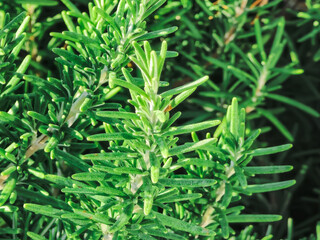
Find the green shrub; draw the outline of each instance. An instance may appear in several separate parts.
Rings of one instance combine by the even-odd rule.
[[[306,1],[306,9],[290,9],[283,13],[282,1],[259,1],[237,0],[231,1],[139,0],[95,0],[87,5],[87,1],[63,1],[16,0],[1,2],[0,19],[0,203],[1,237],[8,239],[258,239],[293,239],[295,231],[289,208],[293,195],[306,176],[305,168],[313,166],[314,162],[311,158],[304,165],[294,162],[287,165],[292,144],[284,144],[299,139],[299,126],[307,125],[320,115],[311,105],[319,98],[316,79],[308,78],[309,66],[318,61],[319,3]],[[288,80],[299,81],[299,76],[305,76],[307,83],[300,90],[287,84]],[[314,225],[309,229],[301,225],[295,237],[307,236],[316,229]],[[318,151],[318,146],[308,148],[294,153],[305,157]],[[289,29],[297,20],[285,20],[286,14],[302,20],[297,31]],[[304,45],[311,46],[312,57],[303,56]],[[292,125],[290,114],[297,114],[301,120]],[[308,133],[308,141],[314,142],[312,128]],[[310,224],[320,219],[314,212]],[[282,219],[283,214],[285,219],[279,225],[270,224]],[[307,90],[312,89],[312,95],[305,99]],[[320,236],[318,223],[317,236],[311,235],[310,240]]]

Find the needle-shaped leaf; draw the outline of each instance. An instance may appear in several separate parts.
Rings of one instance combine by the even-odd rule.
[[[240,184],[243,188],[246,188],[247,186],[247,180],[243,172],[243,169],[238,166],[235,166],[234,168],[236,176]]]
[[[175,95],[185,91],[191,89],[200,85],[207,81],[210,78],[207,76],[204,77],[190,83],[184,85],[180,87],[175,88],[162,93],[161,95],[163,98],[166,97]]]
[[[138,120],[139,118],[139,116],[137,114],[128,112],[124,112],[108,111],[99,111],[95,114],[97,114],[97,116],[111,118],[128,119]]]
[[[256,38],[259,51],[260,55],[261,55],[262,61],[264,61],[265,62],[267,57],[266,56],[266,55],[263,44],[262,34],[261,30],[260,23],[259,19],[255,19],[254,24],[254,29]]]
[[[282,173],[290,171],[293,169],[293,166],[287,165],[281,165],[279,166],[257,166],[243,167],[244,171],[250,174],[271,174]]]
[[[26,16],[26,12],[22,12],[11,21],[2,28],[0,32],[0,39],[2,39],[3,35],[4,35],[10,31],[15,27],[21,23],[25,17]]]
[[[27,236],[31,238],[33,240],[46,240],[46,238],[45,237],[40,235],[33,232],[27,232]]]
[[[139,94],[147,98],[148,99],[149,97],[142,89],[135,85],[129,82],[124,81],[119,79],[115,79],[114,81],[113,79],[113,84],[116,85],[124,87],[132,91],[137,94]]]
[[[137,136],[135,136],[130,133],[120,132],[116,132],[118,133],[111,133],[97,134],[89,136],[87,138],[88,141],[104,141],[121,140],[129,140],[137,139]]]
[[[315,117],[320,117],[320,113],[319,113],[315,110],[308,106],[293,99],[283,96],[277,94],[273,94],[270,93],[266,94],[267,97],[273,99],[287,104],[295,107]]]
[[[209,146],[213,144],[218,140],[214,138],[210,138],[212,139],[207,139],[192,143],[186,143],[186,144],[171,148],[170,150],[169,148],[169,156],[172,156],[181,154],[189,152],[200,149],[204,147],[205,147]]]
[[[101,192],[93,188],[64,188],[60,190],[64,193],[80,194],[93,195],[97,195],[102,194]]]
[[[0,212],[6,213],[10,213],[18,211],[19,209],[18,207],[10,205],[4,205],[0,207]]]
[[[187,187],[185,188],[204,187],[216,185],[217,181],[213,179],[199,179],[181,178],[168,178],[166,179],[159,179],[159,183],[165,186],[176,187]]]
[[[55,149],[57,158],[65,161],[73,167],[75,167],[83,171],[86,171],[91,167],[81,159],[71,154],[58,149]]]
[[[3,206],[5,203],[9,198],[15,187],[17,182],[17,178],[18,176],[17,172],[12,172],[14,173],[11,173],[7,180],[4,184],[4,186],[0,194],[0,206]]]
[[[272,222],[279,221],[283,218],[279,215],[263,214],[243,214],[239,215],[231,215],[227,216],[227,221],[230,223],[243,223],[260,222]]]
[[[199,226],[185,221],[179,220],[173,217],[167,216],[157,212],[154,212],[153,210],[152,214],[155,215],[156,218],[160,220],[162,224],[171,228],[176,229],[182,231],[191,233],[195,235],[210,236],[214,236],[215,234],[213,231]]]
[[[187,165],[194,165],[198,167],[214,167],[221,170],[225,168],[224,167],[218,163],[212,160],[206,160],[198,158],[187,158],[175,164],[178,165],[182,166]]]
[[[197,89],[197,87],[193,87],[195,88],[192,88],[188,90],[184,91],[176,96],[175,98],[171,100],[170,105],[169,105],[172,109],[176,107],[187,98]]]
[[[27,114],[33,118],[37,120],[46,124],[49,124],[51,122],[49,118],[39,113],[32,111],[28,111]]]
[[[292,144],[283,144],[285,145],[273,146],[275,147],[261,148],[255,149],[252,153],[253,156],[259,156],[273,154],[285,151],[291,148],[292,146]]]
[[[156,1],[155,4],[151,5],[144,13],[141,17],[140,19],[139,17],[140,21],[142,21],[146,19],[146,18],[154,12],[166,2],[166,0],[158,0],[160,1]]]
[[[114,152],[110,153],[101,153],[87,154],[82,156],[82,159],[93,160],[122,160],[129,159],[137,157],[137,154],[133,153],[119,152]]]
[[[274,191],[284,189],[292,186],[297,182],[294,180],[290,180],[286,181],[272,183],[269,183],[252,185],[248,185],[246,189],[246,191],[248,191],[252,193],[260,193]]]
[[[171,136],[188,133],[199,131],[213,127],[218,125],[221,122],[218,120],[212,120],[210,121],[206,121],[199,123],[193,124],[177,127],[173,127],[166,131],[162,135],[163,137],[167,136]]]
[[[58,185],[66,187],[73,187],[74,184],[81,187],[81,186],[86,187],[87,185],[83,183],[73,180],[72,179],[57,175],[52,174],[48,174],[44,176],[44,179]]]
[[[289,131],[274,115],[269,111],[261,109],[257,109],[258,112],[265,117],[273,124],[277,127],[280,132],[291,142],[293,141],[293,137],[291,133]]]
[[[171,27],[169,28],[168,28],[151,32],[145,34],[135,39],[135,40],[140,41],[152,39],[160,37],[165,36],[176,31],[177,31],[178,27]]]
[[[56,48],[52,50],[52,51],[58,55],[61,56],[73,64],[77,64],[82,67],[88,67],[88,65],[85,59],[84,58],[69,51],[62,49]]]
[[[109,225],[110,224],[112,224],[112,221],[110,221],[110,218],[104,214],[96,214],[88,212],[83,210],[77,209],[73,209],[74,213],[78,214],[79,215],[87,218],[94,221]],[[68,216],[69,215],[65,214],[61,216],[64,218],[68,218]]]
[[[113,196],[127,196],[127,194],[126,194],[122,191],[115,188],[110,187],[106,186],[101,186],[97,187],[97,190],[106,194]]]
[[[166,203],[172,202],[185,201],[189,201],[203,197],[201,196],[203,195],[199,193],[196,193],[192,194],[184,194],[172,196],[162,197],[162,198],[160,197],[156,199],[157,202]]]
[[[46,216],[59,218],[62,214],[67,213],[67,212],[60,209],[57,209],[50,206],[39,205],[37,204],[27,203],[22,206],[26,209],[26,210],[31,211],[37,214],[41,214]]]
[[[72,178],[76,180],[83,181],[103,181],[107,179],[108,178],[108,174],[104,173],[94,172],[87,172],[89,173],[83,172],[85,173],[77,173],[72,175]]]
[[[36,192],[33,190],[29,190],[21,187],[17,187],[16,189],[19,194],[19,196],[23,198],[24,199],[28,199],[32,201],[34,203],[49,205],[58,209],[70,210],[71,208],[67,203],[62,200],[59,199],[54,197],[48,196],[45,195],[40,192]]]

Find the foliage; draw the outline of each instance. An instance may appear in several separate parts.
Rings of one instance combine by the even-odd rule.
[[[282,13],[281,1],[259,1],[237,0],[233,1],[135,0],[95,0],[87,5],[87,1],[61,1],[16,0],[1,2],[0,21],[0,137],[0,201],[1,233],[5,238],[22,239],[273,239],[300,237],[312,230],[297,226],[296,232],[288,210],[292,197],[306,179],[306,170],[315,164],[311,157],[304,165],[293,163],[285,164],[291,144],[283,144],[284,141],[300,141],[297,127],[319,118],[320,114],[311,105],[319,96],[314,78],[307,78],[308,85],[315,97],[305,100],[304,89],[297,101],[294,94],[297,90],[286,83],[314,73],[307,67],[318,61],[319,3],[306,1],[306,10],[291,8],[286,13],[297,20],[286,20]],[[303,124],[292,126],[288,118],[281,113],[288,109],[299,116],[312,116],[307,119],[300,117]],[[306,60],[301,52],[311,42],[313,58]],[[270,225],[282,219],[283,214],[286,224]],[[295,33],[289,28],[296,25],[300,28]],[[318,225],[312,239],[320,235]],[[295,155],[310,156],[302,150]],[[293,164],[297,166],[294,174],[288,174],[293,168]],[[315,222],[320,219],[315,215],[309,222]],[[281,134],[285,138],[271,138]],[[305,19],[296,24],[298,18]]]

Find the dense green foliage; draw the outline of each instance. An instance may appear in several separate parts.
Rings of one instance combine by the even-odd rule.
[[[175,239],[320,239],[319,180],[319,117],[319,61],[320,1],[217,0],[113,0],[74,1],[68,0],[2,0],[0,6],[0,239]]]

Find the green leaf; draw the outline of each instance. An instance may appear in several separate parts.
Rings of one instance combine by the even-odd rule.
[[[49,118],[43,115],[33,111],[28,111],[27,114],[31,117],[43,123],[48,124],[51,122]]]
[[[159,183],[165,186],[176,187],[184,187],[188,188],[192,187],[204,187],[216,185],[217,181],[213,179],[199,179],[181,178],[169,178],[167,179],[159,179]]]
[[[31,200],[35,203],[43,204],[47,205],[51,205],[51,206],[59,209],[70,210],[71,208],[67,203],[62,200],[59,199],[54,197],[48,196],[45,195],[40,192],[34,192],[36,191],[26,189],[21,187],[17,187],[16,189],[19,194],[19,196],[26,200],[26,199],[30,199]]]
[[[222,204],[221,202],[222,206],[223,206],[227,208],[229,205],[232,199],[232,191],[233,193],[232,185],[228,183],[226,183],[225,186],[225,192],[222,199]]]
[[[213,127],[218,125],[221,122],[218,120],[213,120],[211,121],[206,121],[199,123],[187,125],[179,127],[173,127],[166,131],[162,134],[163,137],[170,136],[178,135],[188,133],[199,131]]]
[[[240,184],[243,188],[246,188],[247,186],[247,181],[246,177],[243,172],[243,169],[238,166],[235,166],[234,168],[236,176]]]
[[[67,212],[59,209],[56,209],[50,206],[45,206],[36,204],[28,203],[27,203],[22,206],[26,209],[26,210],[31,211],[37,214],[41,214],[46,216],[58,218],[64,213],[66,213]]]
[[[239,215],[231,215],[227,216],[227,221],[230,223],[242,223],[259,222],[272,222],[279,221],[283,218],[279,215],[263,214],[243,214]]]
[[[106,186],[100,186],[96,188],[98,189],[97,190],[106,194],[113,196],[120,196],[124,197],[128,195],[126,194],[122,191],[115,188],[110,187]]]
[[[52,0],[45,0],[47,1],[39,0],[17,0],[14,2],[21,4],[31,4],[39,6],[54,6],[58,5],[58,1]]]
[[[31,232],[27,232],[27,236],[31,238],[33,240],[46,240],[46,238],[45,237],[35,233]]]
[[[175,27],[172,27],[164,29],[151,32],[145,34],[135,39],[136,41],[140,41],[152,39],[160,37],[165,36],[174,32],[177,31],[178,27],[174,26]]]
[[[95,165],[94,164],[93,169],[104,172],[111,173],[109,174],[121,175],[121,173],[115,171],[116,167],[111,167],[100,165]]]
[[[319,113],[310,107],[297,101],[293,99],[291,99],[287,97],[275,94],[267,93],[269,94],[266,94],[267,97],[273,99],[287,104],[295,107],[315,117],[320,117],[320,113]]]
[[[250,136],[246,139],[243,145],[244,150],[245,149],[249,149],[260,134],[261,133],[261,129],[256,129],[258,130],[253,130],[255,131],[251,132]]]
[[[318,49],[316,53],[314,55],[313,60],[316,62],[320,60],[320,49]]]
[[[84,35],[78,33],[66,31],[64,31],[61,35],[55,34],[57,35],[53,35],[53,33],[49,34],[56,37],[60,37],[66,40],[68,40],[76,42],[81,42],[82,44],[89,45],[94,45],[97,49],[101,49],[99,41],[93,38],[88,37]],[[80,16],[82,16],[81,13]]]
[[[178,95],[173,99],[171,100],[170,104],[172,109],[176,107],[187,98],[197,89],[197,87],[193,87],[195,88],[192,88],[188,90],[184,91]]]
[[[50,138],[44,149],[45,152],[49,152],[54,149],[55,149],[59,142],[59,139],[58,139],[54,136]]]
[[[67,60],[73,64],[77,64],[82,67],[88,67],[88,65],[85,59],[84,58],[64,49],[54,48],[52,51],[58,55],[63,57]]]
[[[5,203],[9,198],[11,194],[15,188],[17,182],[17,178],[18,176],[17,172],[13,172],[8,178],[6,182],[5,181],[4,186],[1,192],[0,197],[0,206],[3,206]]]
[[[97,116],[103,117],[112,118],[127,119],[138,120],[140,119],[138,115],[134,113],[126,112],[109,111],[103,111],[99,112],[96,112]]]
[[[148,99],[149,99],[149,96],[140,88],[133,84],[132,83],[117,79],[114,79],[113,82],[114,85],[118,85],[122,87],[124,87],[132,91],[137,94],[139,94],[143,96]]]
[[[210,236],[214,236],[216,234],[211,230],[207,229],[185,221],[179,220],[173,217],[167,216],[157,212],[152,211],[152,214],[156,216],[157,220],[158,218],[162,223],[164,225],[177,230],[191,233],[194,235]]]
[[[265,117],[278,128],[278,129],[291,143],[294,139],[292,135],[284,125],[269,111],[268,111],[261,109],[257,109],[257,111]]]
[[[61,186],[68,187],[72,187],[74,183],[75,184],[78,186],[86,186],[86,185],[80,182],[77,182],[69,178],[64,177],[52,174],[48,174],[44,176],[44,180],[45,178],[46,180]]]
[[[263,44],[262,38],[262,34],[259,19],[255,19],[254,24],[254,29],[256,38],[259,51],[260,54],[263,62],[265,62],[267,57],[266,56],[266,55]]]
[[[19,123],[21,122],[20,119],[17,118],[17,117],[6,112],[0,111],[0,124],[1,122],[6,123],[15,123],[15,122]]]
[[[258,184],[252,185],[248,185],[246,189],[246,191],[248,191],[252,193],[260,193],[274,191],[284,189],[292,186],[297,182],[294,180],[287,180],[289,181],[284,181],[272,183]]]
[[[97,7],[94,7],[94,10],[104,18],[104,20],[108,22],[114,29],[118,29],[118,28],[115,23],[114,19],[105,11]]]
[[[166,56],[164,57],[169,58],[173,58],[179,56],[179,53],[175,51],[166,51]],[[161,52],[160,51],[156,51],[156,53],[158,56]]]
[[[182,201],[189,201],[203,197],[201,196],[203,195],[199,193],[195,193],[193,194],[184,194],[171,196],[165,197],[159,197],[155,200],[158,202],[163,203],[175,202]]]
[[[170,150],[169,148],[169,156],[172,156],[181,154],[194,151],[195,150],[202,149],[200,148],[206,147],[213,144],[218,140],[214,138],[210,138],[212,139],[207,139],[192,143],[186,143],[186,144],[171,148]]]
[[[4,205],[0,207],[0,212],[3,213],[10,213],[18,211],[20,209],[16,206],[8,205]]]
[[[233,97],[231,106],[229,106],[230,110],[230,118],[229,120],[227,116],[227,121],[229,121],[230,127],[230,131],[236,139],[239,135],[239,126],[240,122],[239,115],[238,102],[236,98],[234,98]]]
[[[220,221],[219,221],[220,223],[223,237],[226,239],[229,237],[229,227],[228,222],[226,216],[224,212],[221,212],[220,215]]]
[[[253,150],[252,155],[255,156],[260,156],[273,154],[285,151],[291,148],[292,146],[292,144],[283,144],[285,145],[281,145],[273,147],[264,148],[260,148]]]
[[[207,81],[210,78],[207,76],[204,77],[190,83],[184,85],[167,91],[162,93],[161,96],[161,97],[165,98],[166,97],[175,95],[185,91],[191,89],[200,85]]]
[[[95,160],[122,160],[129,159],[137,157],[137,155],[133,153],[117,152],[114,152],[110,153],[101,153],[87,154],[82,156],[82,159]]]
[[[26,12],[22,12],[11,21],[2,28],[0,32],[0,39],[2,39],[3,35],[7,34],[10,31],[15,27],[21,23],[26,16]]]
[[[66,161],[67,163],[73,167],[77,168],[83,171],[87,171],[90,167],[90,165],[86,163],[81,159],[71,154],[58,149],[56,149],[56,157],[61,159],[62,160]]]
[[[0,232],[1,236],[4,236],[6,234],[18,234],[22,232],[22,230],[23,229],[19,228],[3,227],[1,229],[0,227]]]
[[[0,96],[4,96],[12,92],[18,84],[19,83],[21,78],[16,75],[14,75],[9,81],[6,86],[6,89],[2,92]],[[20,73],[21,74],[25,73],[25,72],[30,64],[32,59],[31,55],[27,55],[22,62],[19,67],[16,71],[16,73]]]
[[[166,1],[167,0],[158,0],[160,1],[156,1],[155,4],[154,4],[144,12],[145,13],[141,16],[140,21],[143,21],[150,15],[163,5]]]
[[[60,190],[64,193],[67,193],[80,194],[93,195],[97,195],[102,194],[101,192],[93,188],[64,188]]]
[[[23,78],[24,80],[30,82],[35,85],[41,88],[47,90],[45,91],[51,92],[58,95],[59,96],[64,96],[64,92],[60,89],[48,81],[44,80],[43,79],[36,76],[30,75],[27,75],[23,76]]]
[[[137,139],[138,137],[131,134],[131,133],[122,132],[119,132],[115,133],[111,133],[97,134],[89,136],[87,138],[88,141],[105,141],[122,140],[128,140]]]
[[[115,172],[119,173],[120,174],[142,174],[144,173],[140,170],[136,168],[132,167],[117,167],[116,169],[115,167]]]
[[[105,181],[108,176],[109,175],[105,173],[91,172],[85,172],[83,173],[77,173],[72,175],[72,178],[76,180],[83,181]]]
[[[108,215],[102,214],[96,213],[96,214],[88,212],[83,210],[73,209],[74,213],[76,213],[76,214],[84,217],[94,221],[109,225],[113,222],[109,220],[111,219],[107,216]],[[66,219],[69,218],[70,215],[69,214],[65,214],[61,216]]]
[[[189,165],[194,165],[198,167],[217,167],[217,163],[214,161],[210,160],[206,160],[198,158],[187,158],[175,164],[180,166]],[[225,167],[221,168],[224,169],[224,168]]]
[[[293,169],[293,166],[287,165],[282,165],[280,166],[263,166],[255,167],[257,166],[243,167],[244,171],[250,174],[271,174],[282,173],[290,171]]]

